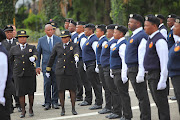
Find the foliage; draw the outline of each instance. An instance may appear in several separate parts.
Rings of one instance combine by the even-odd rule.
[[[32,13],[30,14],[29,14],[28,18],[23,21],[24,25],[25,23],[26,28],[27,28],[33,31],[40,31],[40,29],[44,28],[44,24],[47,22],[47,18],[46,17],[43,13],[39,13],[36,15]]]
[[[3,28],[8,24],[12,24],[13,22],[14,15],[15,9],[13,4],[13,0],[1,0],[0,3],[0,27]]]

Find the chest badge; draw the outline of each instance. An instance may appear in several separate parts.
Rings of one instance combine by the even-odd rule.
[[[131,38],[130,43],[133,43],[133,39],[132,40]]]
[[[99,45],[99,43],[97,46],[98,49]]]
[[[90,44],[88,43],[90,42],[86,43],[86,46]]]
[[[16,46],[17,45],[20,43],[16,42]]]
[[[70,50],[73,50],[73,47],[71,45]]]
[[[104,48],[107,48],[108,46],[108,44],[105,44]]]
[[[149,48],[152,48],[153,47],[153,43],[152,41],[149,45]]]
[[[115,48],[114,46],[113,51],[116,50],[116,46]]]
[[[168,36],[171,37],[171,34]]]
[[[32,49],[29,49],[29,52],[32,52]]]
[[[77,41],[77,44],[79,44],[79,41]]]
[[[175,53],[176,52],[180,50],[180,46],[176,46],[174,49]]]

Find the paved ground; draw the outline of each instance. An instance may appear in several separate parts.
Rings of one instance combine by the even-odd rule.
[[[54,110],[56,109],[51,109],[47,111],[45,111],[41,105],[42,105],[44,101],[43,92],[43,79],[42,74],[37,77],[37,92],[35,93],[34,108],[34,112],[35,116],[30,118],[28,115],[28,106],[27,104],[26,109],[27,113],[25,118],[22,119],[31,120],[73,120],[107,120],[109,119],[105,118],[105,115],[101,115],[96,112],[99,110],[88,110],[89,106],[81,107],[77,105],[79,102],[76,103],[76,109],[78,113],[78,115],[74,116],[71,112],[71,108],[70,99],[68,99],[69,94],[70,93],[66,92],[66,103],[65,107],[66,111],[66,115],[62,117],[61,115],[60,117],[60,109]],[[139,120],[139,114],[140,114],[139,110],[138,103],[131,85],[130,84],[129,91],[131,99],[132,108],[133,112],[133,119],[131,120]],[[180,120],[178,109],[176,101],[173,101],[169,100],[170,109],[171,115],[171,120]],[[151,105],[152,116],[152,120],[158,120],[157,109],[151,96],[149,92]],[[13,114],[11,114],[11,119],[14,120],[21,120],[21,118],[19,118],[20,113],[15,109]],[[171,88],[170,92],[170,96],[173,96],[173,89]],[[28,103],[28,99],[26,95],[26,103]]]

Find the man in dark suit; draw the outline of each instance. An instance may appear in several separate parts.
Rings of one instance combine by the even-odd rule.
[[[6,39],[2,41],[2,45],[5,47],[8,52],[9,52],[11,47],[17,45],[18,43],[18,41],[15,37],[14,39],[13,33],[14,29],[12,25],[7,25],[4,29],[4,31],[6,35]],[[14,84],[13,85],[12,84],[13,88],[12,90],[15,101],[16,106],[15,107],[19,110],[17,111],[21,112],[21,107],[20,106],[19,99],[16,95],[15,97],[15,91]],[[12,102],[10,110],[12,114],[13,112],[13,108],[14,110],[13,103],[13,99],[10,100],[12,101],[11,104]],[[14,81],[12,78],[13,84],[14,82]]]
[[[45,75],[46,71],[46,67],[54,45],[59,42],[61,42],[61,38],[54,35],[53,34],[53,28],[50,24],[46,24],[48,25],[45,25],[45,31],[46,35],[40,38],[39,39],[37,47],[38,54],[38,58],[36,62],[36,73],[39,74],[40,74],[41,68],[40,69],[41,54],[43,58],[42,61],[42,69],[44,80],[44,89],[45,105],[45,110],[51,109],[50,108],[52,103],[52,107],[56,109],[59,109],[58,104],[58,93],[56,83],[54,71],[55,69],[55,65],[54,63],[52,69],[51,73],[51,77],[49,78]],[[52,91],[51,88],[51,84],[52,86]]]

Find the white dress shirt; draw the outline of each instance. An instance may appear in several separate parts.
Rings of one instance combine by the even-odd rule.
[[[9,44],[9,40],[10,41],[12,45],[13,42],[13,37],[12,39],[8,40],[10,39],[6,39]]]
[[[51,42],[53,47],[53,35],[50,37],[47,36],[48,45],[49,43],[50,40],[49,40],[51,37]]]
[[[164,39],[160,39],[156,42],[155,46],[156,44],[156,49],[160,62],[161,73],[160,74],[160,80],[158,81],[162,81],[166,82],[168,75],[167,62],[168,64],[168,47],[167,43]],[[155,32],[149,36],[151,39],[160,31],[157,31]]]
[[[180,43],[180,36],[174,35],[173,36],[173,37],[175,41],[175,43],[179,41]]]
[[[127,78],[125,79],[129,79],[127,77],[127,66],[125,62],[125,54],[126,44],[122,44],[119,48],[119,55],[122,61],[122,65],[121,74],[122,79]],[[117,43],[118,44],[123,40],[126,38],[124,37],[123,37],[119,39]]]
[[[94,41],[92,44],[92,48],[94,51],[96,55],[96,49],[98,42],[99,41]],[[91,34],[88,38],[88,41],[91,37],[91,36],[95,35],[93,34],[95,33]]]
[[[167,35],[168,33],[166,29],[161,29],[160,32],[166,39],[167,41]],[[159,25],[159,28],[164,25],[163,23]]]
[[[23,44],[19,44],[21,49],[22,50],[26,48],[27,43],[26,42],[23,46]]]
[[[145,71],[144,68],[143,64],[145,52],[146,50],[146,46],[147,40],[144,38],[143,37],[138,47],[138,62],[139,66],[138,71],[138,76],[144,76]],[[133,35],[130,37],[132,37],[138,33],[142,30],[144,29],[141,27],[137,28],[137,29],[133,31]]]
[[[8,62],[7,64],[8,59],[7,55],[5,53],[1,52],[0,53],[0,62],[1,60],[0,65],[0,69],[1,67],[0,72],[0,104],[5,104],[4,92],[6,85],[7,78],[8,72]],[[1,46],[1,41],[0,44]]]
[[[63,43],[64,50],[66,47],[65,45],[69,45],[69,40],[67,43]]]
[[[84,44],[87,40],[85,37],[83,37],[80,42],[80,43],[81,51]],[[78,37],[79,38],[85,33],[83,32],[79,34]]]

